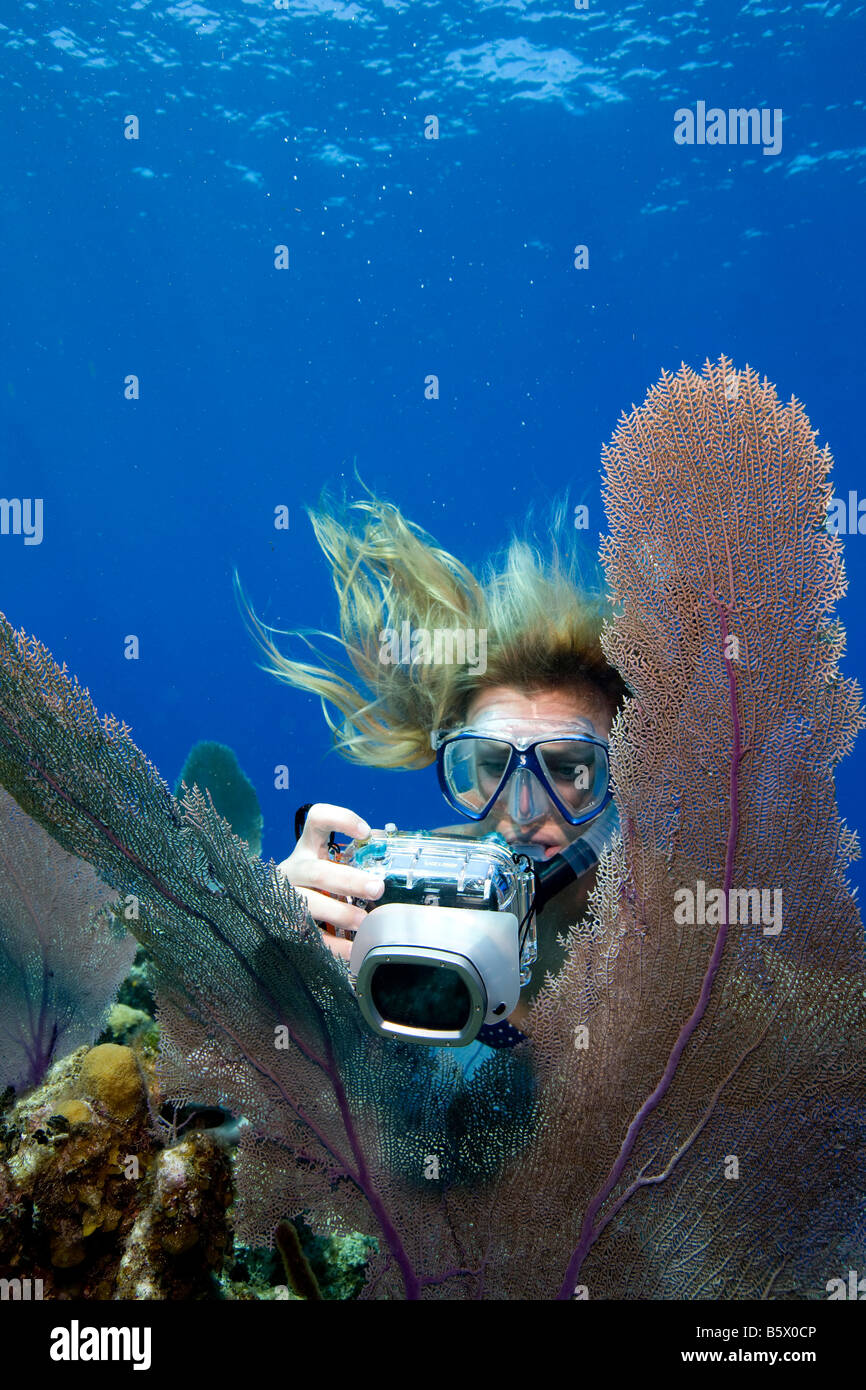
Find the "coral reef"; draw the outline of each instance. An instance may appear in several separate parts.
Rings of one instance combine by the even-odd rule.
[[[356,1299],[363,1291],[368,1263],[377,1251],[377,1241],[357,1233],[350,1233],[344,1236],[315,1234],[301,1215],[293,1220],[303,1255],[311,1270],[324,1301]],[[223,1297],[244,1300],[297,1299],[302,1296],[295,1292],[287,1276],[283,1261],[277,1248],[245,1247],[235,1239],[233,1256],[227,1258],[220,1283]]]
[[[128,1045],[132,1043],[139,1042],[155,1051],[158,1045],[158,1031],[152,1014],[142,1009],[133,1008],[124,1003],[117,1002],[110,1009],[103,1033],[97,1042],[115,1042]]]
[[[212,1295],[229,1232],[226,1215],[231,1196],[230,1164],[226,1154],[207,1133],[195,1132],[173,1147],[162,1148],[150,1115],[156,1097],[153,1057],[112,1043],[76,1051],[55,1064],[41,1086],[7,1109],[0,1120],[0,1275],[42,1278],[45,1298],[185,1298]]]
[[[19,1090],[38,1084],[56,1057],[94,1039],[135,953],[137,944],[108,909],[114,897],[88,864],[66,852],[4,792],[0,790],[0,1089],[10,1084]]]
[[[20,1100],[3,1117],[0,1166],[11,1200],[18,1209],[18,1220],[0,1225],[0,1267],[13,1271],[22,1268],[45,1279],[46,1296],[113,1297],[116,1265],[138,1208],[140,1183],[146,1179],[157,1145],[150,1131],[143,1075],[133,1053],[110,1045],[78,1050],[54,1065],[43,1084]]]
[[[208,1133],[198,1131],[157,1154],[152,1170],[149,1197],[139,1213],[127,1239],[118,1270],[115,1297],[123,1299],[182,1298],[214,1296],[216,1286],[213,1276],[221,1270],[225,1249],[230,1240],[226,1216],[231,1200],[231,1175],[226,1153]]]
[[[235,834],[247,842],[252,854],[260,855],[262,846],[263,817],[255,788],[241,768],[236,755],[230,747],[214,741],[200,741],[190,750],[175,788],[175,796],[180,797],[184,790],[197,786],[210,797],[217,813],[229,822]]]
[[[300,899],[271,866],[262,865],[195,789],[178,804],[117,720],[102,719],[41,645],[0,621],[0,778],[62,844],[95,864],[104,880],[136,900],[130,928],[152,954],[161,1032],[160,1072],[168,1097],[223,1108],[246,1121],[239,1129],[237,1232],[252,1243],[266,1243],[279,1222],[301,1208],[324,1234],[375,1237],[363,1296],[423,1298],[824,1298],[827,1281],[861,1260],[866,1234],[863,1101],[866,1075],[864,934],[844,874],[858,844],[835,810],[832,770],[864,723],[857,686],[837,671],[844,635],[829,615],[844,586],[839,543],[825,532],[830,454],[819,450],[799,402],[782,406],[769,382],[725,361],[664,378],[621,425],[605,456],[610,537],[603,552],[617,608],[605,643],[634,694],[612,731],[612,771],[623,834],[600,865],[593,921],[572,928],[561,973],[548,977],[529,1013],[527,1043],[492,1055],[467,1081],[456,1064],[436,1069],[423,1050],[372,1034],[362,1023],[345,965],[326,950]],[[692,922],[678,914],[679,896],[711,889],[715,912]],[[784,907],[768,932],[762,906],[765,894]]]
[[[139,945],[132,964],[117,993],[117,1002],[155,1017],[155,1001],[149,975],[147,950]]]

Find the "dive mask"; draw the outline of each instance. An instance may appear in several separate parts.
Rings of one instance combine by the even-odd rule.
[[[514,825],[527,825],[550,814],[552,806],[573,827],[595,818],[611,799],[608,743],[596,735],[590,721],[576,720],[555,725],[549,719],[487,720],[455,730],[436,730],[431,736],[431,745],[436,752],[439,783],[446,800],[459,813],[478,822],[486,817],[500,798],[507,797],[506,808]]]

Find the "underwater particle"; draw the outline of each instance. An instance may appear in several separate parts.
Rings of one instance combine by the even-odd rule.
[[[84,1094],[99,1102],[108,1113],[119,1118],[127,1118],[134,1114],[144,1100],[142,1081],[135,1055],[131,1049],[118,1044],[106,1043],[90,1049],[84,1059],[79,1077],[79,1086]]]

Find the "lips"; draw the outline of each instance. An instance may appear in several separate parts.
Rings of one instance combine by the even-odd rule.
[[[511,847],[514,852],[525,853],[532,859],[536,861],[547,860],[559,853],[564,846],[557,844],[552,844],[542,841],[531,841],[527,842],[511,841]]]

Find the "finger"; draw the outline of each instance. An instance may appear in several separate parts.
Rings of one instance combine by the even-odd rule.
[[[310,889],[295,889],[299,894],[305,898],[311,915],[317,923],[325,922],[335,927],[349,928],[352,932],[357,931],[367,914],[360,908]]]
[[[368,900],[381,898],[385,886],[384,879],[370,870],[329,860],[302,858],[300,862],[293,862],[289,869],[283,871],[298,887],[309,888],[326,893],[334,893],[341,897],[351,896]]]
[[[366,836],[370,833],[370,825],[350,809],[326,803],[314,803],[308,813],[301,838],[298,843],[318,854],[327,849],[328,840],[333,831],[338,831],[353,839]]]
[[[322,932],[322,938],[324,943],[332,953],[344,959],[348,963],[350,959],[353,945],[352,941],[332,936],[325,932]]]
[[[299,891],[309,889],[342,897],[352,897],[375,900],[383,895],[385,880],[373,870],[355,867],[335,861],[313,857],[308,851],[299,855],[297,850],[290,857],[277,866],[280,873]]]

